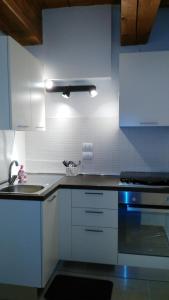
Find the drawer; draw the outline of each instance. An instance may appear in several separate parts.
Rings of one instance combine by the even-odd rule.
[[[92,227],[88,227],[72,226],[72,259],[75,261],[90,262],[94,263],[111,264],[117,264],[117,242],[118,236],[117,229],[107,228]]]
[[[72,211],[72,225],[92,226],[110,227],[117,228],[118,228],[118,211],[116,210],[105,209],[81,208],[74,208],[73,206]]]
[[[80,207],[97,208],[114,209],[118,209],[118,192],[116,191],[112,191],[92,190],[88,190],[84,189],[84,190],[79,189],[75,189],[73,190],[72,191],[72,207]]]

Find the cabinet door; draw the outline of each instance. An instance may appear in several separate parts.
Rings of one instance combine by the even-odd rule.
[[[119,108],[120,126],[169,126],[169,86],[168,82],[169,74],[169,51],[162,51],[160,52],[132,53],[120,54],[120,93]]]
[[[30,54],[31,75],[31,79],[30,77],[31,83],[30,91],[31,95],[31,100],[32,120],[32,130],[44,130],[45,128],[45,97],[43,83],[43,69],[42,65],[39,60],[34,57]]]
[[[6,129],[6,130],[11,128],[10,119],[10,112],[9,108],[10,108],[9,89],[9,82],[8,63],[8,50],[7,52],[8,46],[8,41],[6,37],[5,36],[1,36],[0,39],[0,106],[0,130]]]
[[[43,249],[42,253],[43,257],[43,261],[42,266],[43,264],[42,273],[42,286],[44,287],[47,282],[52,274],[57,264],[59,257],[59,241],[58,243],[59,235],[59,214],[58,201],[57,192],[53,193],[48,199],[41,203],[42,207],[42,231]]]
[[[12,129],[19,130],[31,130],[31,108],[30,85],[30,69],[32,66],[30,64],[28,52],[21,46],[12,39],[8,37],[8,53],[9,63],[8,61],[9,69],[10,91],[11,109]]]
[[[1,199],[0,204],[0,284],[9,284],[23,286],[37,287],[41,287],[41,238],[40,231],[41,233],[40,206],[40,202],[36,201],[30,201],[13,200]]]
[[[97,227],[88,227],[76,226],[72,226],[72,259],[76,261],[109,264],[117,264],[117,245],[118,233],[117,229]]]
[[[59,258],[65,260],[71,260],[71,190],[67,189],[62,189],[60,190],[59,191]]]

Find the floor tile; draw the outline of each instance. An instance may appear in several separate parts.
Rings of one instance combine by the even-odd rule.
[[[149,281],[150,297],[151,300],[169,300],[169,283],[165,282]]]
[[[59,274],[94,278],[107,280],[111,280],[113,283],[113,291],[111,300],[169,300],[169,271],[141,268],[125,268],[102,265],[82,263],[75,263],[70,262],[60,265]],[[165,280],[162,283],[161,279]]]
[[[150,300],[149,295],[141,292],[140,291],[132,290],[128,290],[124,291],[120,290],[115,290],[117,291],[113,291],[111,300]]]

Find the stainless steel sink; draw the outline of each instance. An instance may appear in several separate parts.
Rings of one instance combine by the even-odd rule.
[[[0,192],[11,193],[34,193],[38,192],[43,189],[44,189],[44,186],[38,185],[14,185],[12,186],[8,186],[4,188],[1,189]]]

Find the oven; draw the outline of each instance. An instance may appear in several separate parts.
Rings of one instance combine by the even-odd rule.
[[[162,257],[169,257],[169,194],[164,193],[160,193],[124,191],[119,191],[119,199],[118,226],[119,230],[118,241],[118,248],[119,253],[124,254],[143,255],[147,256]]]

